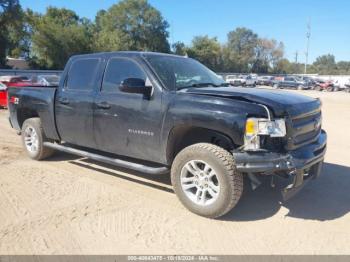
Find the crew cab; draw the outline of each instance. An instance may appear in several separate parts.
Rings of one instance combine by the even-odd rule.
[[[74,56],[67,62],[58,87],[41,87],[9,88],[9,109],[11,126],[21,134],[24,148],[32,159],[41,160],[50,156],[57,150],[73,154],[152,175],[169,175],[176,194],[185,207],[195,213],[205,217],[216,218],[226,214],[238,203],[243,191],[243,177],[248,176],[254,189],[263,177],[285,181],[287,186],[282,193],[288,198],[301,189],[306,182],[320,174],[326,148],[327,137],[321,126],[321,100],[277,90],[231,87],[213,72],[195,60],[189,58],[165,54],[145,52],[114,52]]]

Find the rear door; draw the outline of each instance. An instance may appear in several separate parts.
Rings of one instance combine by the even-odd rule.
[[[89,58],[78,58],[72,61],[70,64],[63,87],[61,86],[56,96],[56,120],[58,132],[62,140],[73,144],[88,147],[94,147],[95,145],[93,134],[93,106],[94,94],[97,88],[99,75],[101,74],[101,59],[97,57],[93,57]]]
[[[160,147],[160,134],[162,118],[161,102],[162,98],[162,90],[157,86],[153,84],[153,93],[150,99],[145,98],[143,94],[129,93],[125,93],[120,90],[121,83],[128,78],[135,78],[142,79],[151,86],[150,80],[145,69],[141,65],[139,61],[125,57],[111,57],[108,62],[105,71],[102,83],[101,91],[96,95],[94,117],[94,131],[97,147],[100,150],[131,157],[147,160],[155,160],[161,158],[159,151]]]

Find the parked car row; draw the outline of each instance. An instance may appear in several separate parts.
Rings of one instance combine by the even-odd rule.
[[[226,78],[226,82],[234,86],[249,86],[253,87],[258,86],[269,86],[273,87],[277,89],[286,89],[309,90],[326,91],[330,92],[335,91],[343,91],[350,92],[350,78],[346,84],[340,84],[338,80],[334,81],[330,80],[326,80],[319,78],[315,78],[307,76],[298,76],[294,75],[288,76],[268,76],[246,75],[240,74],[242,75],[228,75]]]
[[[36,76],[29,77],[25,76],[0,76],[0,107],[4,108],[7,107],[7,88],[10,87],[14,87],[35,86],[57,86],[59,82],[59,76],[55,75],[38,75]]]

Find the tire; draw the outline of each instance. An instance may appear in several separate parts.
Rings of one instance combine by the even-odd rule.
[[[206,143],[198,143],[190,146],[182,150],[176,157],[173,163],[171,171],[171,179],[174,190],[179,199],[186,208],[196,214],[209,218],[217,218],[223,216],[236,206],[243,192],[243,177],[241,173],[236,172],[234,158],[229,152],[215,145]],[[198,191],[201,195],[197,196]],[[185,181],[185,179],[190,180],[192,181]]]
[[[23,123],[22,128],[21,134],[23,146],[27,153],[30,158],[36,160],[42,160],[52,156],[55,151],[53,149],[43,146],[43,142],[48,142],[50,141],[45,135],[42,127],[40,118],[29,118]]]

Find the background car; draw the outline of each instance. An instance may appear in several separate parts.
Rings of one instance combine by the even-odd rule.
[[[226,82],[234,86],[245,86],[246,82],[246,80],[244,76],[242,75],[228,75],[226,78]]]
[[[345,85],[344,91],[350,93],[350,79],[345,83],[344,87]]]
[[[7,83],[13,83],[22,82],[26,82],[30,81],[28,77],[24,76],[0,76],[0,82],[2,82],[2,83],[7,85]]]
[[[314,78],[307,76],[301,76],[300,79],[300,81],[303,81],[305,86],[309,89],[314,89],[315,85],[316,87],[316,82]]]
[[[2,108],[6,108],[7,106],[7,86],[4,84],[0,82],[0,107]]]
[[[330,80],[328,80],[318,79],[315,87],[314,90],[319,91],[326,91],[330,92],[334,91],[334,83]]]
[[[257,83],[257,77],[254,75],[248,75],[247,77],[246,75],[245,81],[246,79],[245,84],[247,86],[251,86],[255,87]]]
[[[255,86],[257,82],[257,80],[256,76],[252,75],[246,75],[248,76],[242,75],[230,75],[226,77],[226,82],[234,86]]]
[[[303,81],[298,80],[296,77],[290,76],[286,76],[288,77],[284,77],[283,80],[275,80],[274,85],[275,88],[289,88],[301,90],[306,89],[308,88]]]
[[[273,86],[273,83],[274,77],[270,76],[259,76],[257,79],[257,85],[272,86]]]

